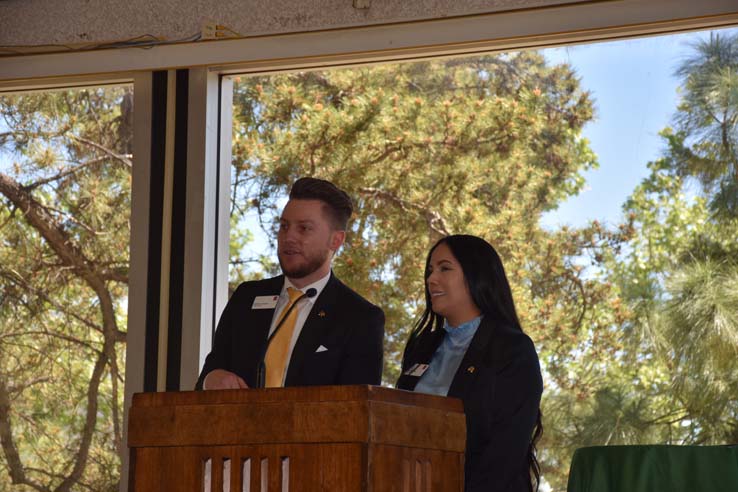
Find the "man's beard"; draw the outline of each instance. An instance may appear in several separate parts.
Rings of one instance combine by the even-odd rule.
[[[279,263],[284,275],[290,278],[299,279],[303,278],[317,271],[325,262],[328,258],[330,250],[326,249],[306,258],[304,264],[297,266],[290,270],[286,268],[282,260],[282,255],[278,254]]]

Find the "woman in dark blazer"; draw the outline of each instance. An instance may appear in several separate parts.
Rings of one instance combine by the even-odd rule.
[[[516,312],[510,288],[500,259],[493,247],[483,239],[467,235],[456,235],[443,238],[430,250],[426,263],[425,278],[426,309],[412,333],[405,349],[401,376],[397,383],[397,388],[460,398],[464,404],[467,426],[467,444],[465,466],[465,492],[493,491],[524,492],[533,490],[533,474],[537,490],[541,476],[535,454],[535,444],[542,431],[539,405],[542,392],[542,380],[538,358],[532,340],[522,331]]]

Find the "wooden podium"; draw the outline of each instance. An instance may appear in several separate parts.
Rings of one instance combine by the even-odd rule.
[[[318,491],[355,492],[462,492],[465,439],[465,418],[460,400],[373,386],[327,386],[313,387],[135,394],[130,412],[128,438],[131,455],[129,489],[138,492],[160,491],[235,492],[313,492]]]

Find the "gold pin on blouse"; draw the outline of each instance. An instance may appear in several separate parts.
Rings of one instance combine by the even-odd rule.
[[[472,373],[476,372],[475,371],[475,367],[474,366],[470,366],[467,368],[467,372]]]
[[[326,314],[324,310],[321,310],[318,314],[319,317],[323,318],[327,315]]]

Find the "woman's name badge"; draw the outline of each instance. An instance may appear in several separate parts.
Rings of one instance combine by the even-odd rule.
[[[404,375],[419,377],[425,373],[429,366],[428,364],[414,364],[406,371],[405,371]]]
[[[253,302],[252,309],[274,309],[276,306],[280,295],[272,295],[270,296],[256,296]]]

